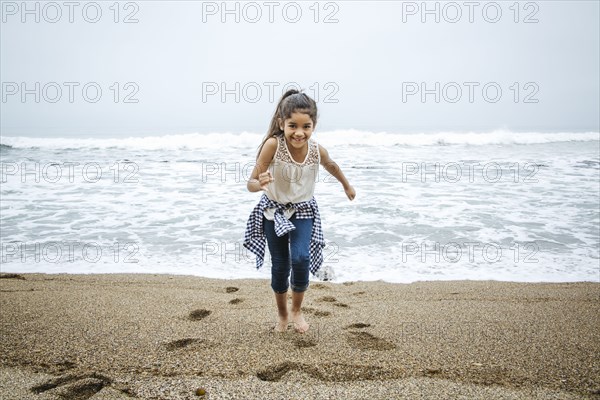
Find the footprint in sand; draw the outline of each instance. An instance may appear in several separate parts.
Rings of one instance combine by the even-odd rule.
[[[317,310],[317,309],[310,307],[301,307],[301,309],[304,313],[311,314],[312,314],[319,317],[324,316],[329,316],[331,313],[328,311]]]
[[[296,348],[305,348],[312,347],[317,345],[317,341],[307,338],[295,338],[293,342]]]
[[[348,304],[338,302],[336,298],[332,296],[324,296],[319,298],[315,301],[329,303],[333,303],[334,306],[342,308],[349,308]]]
[[[371,333],[360,331],[352,331],[346,335],[346,339],[349,345],[355,348],[359,348],[365,350],[391,350],[397,347],[396,345],[390,342],[372,335]]]
[[[244,301],[242,300],[244,299],[236,298],[231,300],[230,299],[229,304],[238,304]]]
[[[91,398],[105,387],[111,386],[112,380],[105,376],[95,373],[82,375],[74,374],[69,374],[52,379],[42,384],[35,386],[30,389],[34,394],[46,394],[55,397],[76,400],[86,400]],[[132,394],[129,388],[123,388],[113,387],[118,391],[128,396]]]
[[[165,348],[169,351],[175,351],[175,350],[187,347],[193,344],[205,342],[201,339],[195,338],[182,338],[184,339],[180,339],[169,342],[164,344]]]
[[[362,323],[358,322],[360,323],[354,323],[349,325],[343,328],[345,329],[362,328],[366,328],[371,326],[370,324],[366,323]]]
[[[293,370],[299,371],[307,374],[313,378],[326,382],[344,382],[364,380],[396,379],[406,376],[406,371],[401,368],[385,368],[375,365],[357,365],[338,363],[327,363],[316,365],[318,366],[293,362],[286,362],[270,366],[263,370],[259,371],[256,375],[260,380],[273,382],[280,381],[284,375]]]
[[[271,366],[261,371],[256,374],[259,379],[263,381],[278,381],[288,372],[293,369],[297,369],[297,364],[292,362],[285,362],[280,364]]]
[[[233,287],[229,286],[231,287],[226,287],[225,290],[227,293],[231,293],[236,292],[240,289],[236,287]]]
[[[13,273],[0,273],[0,279],[13,279],[26,280],[26,278],[21,275]]]
[[[191,311],[188,317],[189,320],[196,321],[201,320],[205,318],[212,313],[211,312],[210,310],[201,309],[197,309],[192,311]]]
[[[338,300],[335,297],[331,296],[324,296],[318,299],[317,300],[317,301],[322,302],[335,302]]]

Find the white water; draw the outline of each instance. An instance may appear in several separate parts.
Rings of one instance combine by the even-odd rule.
[[[337,131],[316,133],[314,137],[329,150],[357,191],[356,201],[348,202],[340,185],[322,169],[315,195],[321,210],[326,241],[326,265],[333,268],[337,281],[381,279],[392,282],[410,282],[418,280],[485,279],[520,281],[599,281],[600,217],[600,145],[598,133],[515,133],[511,132],[412,134]],[[105,273],[120,272],[188,274],[218,278],[269,277],[269,264],[256,272],[253,256],[240,246],[247,217],[260,196],[244,188],[262,134],[211,133],[106,139],[1,137],[2,173],[1,235],[3,272],[38,272]]]

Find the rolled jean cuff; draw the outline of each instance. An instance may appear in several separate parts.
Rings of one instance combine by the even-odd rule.
[[[292,291],[295,292],[304,292],[308,289],[309,285],[308,283],[307,285],[303,286],[299,286],[291,285]]]
[[[272,286],[273,291],[278,294],[282,294],[287,293],[289,288],[287,288],[281,291],[279,290],[277,290]]]

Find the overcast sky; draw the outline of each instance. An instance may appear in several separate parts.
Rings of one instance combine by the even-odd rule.
[[[284,85],[298,83],[320,106],[319,130],[354,129],[389,132],[514,130],[519,131],[599,131],[599,1],[579,1],[491,2],[428,2],[426,13],[421,2],[365,1],[307,2],[227,2],[227,11],[222,2],[160,1],[112,2],[78,2],[72,9],[60,2],[27,2],[27,13],[20,2],[2,1],[1,64],[2,97],[1,124],[2,135],[54,136],[192,132],[264,132]]]

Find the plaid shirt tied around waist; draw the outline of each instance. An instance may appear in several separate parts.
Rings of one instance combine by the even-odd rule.
[[[278,203],[270,199],[263,193],[259,202],[250,215],[247,223],[243,245],[246,248],[256,255],[256,268],[258,269],[262,267],[264,260],[266,237],[264,233],[263,222],[264,210],[267,208],[275,208],[274,221],[275,233],[280,237],[297,228],[284,216],[284,210],[290,207],[295,209],[294,215],[299,219],[305,219],[314,218],[310,244],[310,258],[309,269],[314,276],[320,268],[323,262],[323,258],[322,251],[325,246],[321,225],[321,221],[318,206],[314,197],[310,200],[305,202],[284,204]]]

